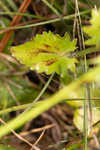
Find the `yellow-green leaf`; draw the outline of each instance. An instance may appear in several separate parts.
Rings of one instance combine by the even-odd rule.
[[[23,64],[24,64],[28,67],[33,70],[37,70],[38,73],[44,72],[47,74],[52,74],[50,73],[55,72],[59,74],[63,77],[66,72],[67,74],[67,69],[71,70],[73,73],[75,70],[75,63],[78,61],[74,58],[72,58],[69,56],[70,52],[74,51],[76,48],[76,40],[71,41],[70,37],[69,37],[68,33],[64,33],[66,34],[62,37],[57,34],[53,34],[53,33],[49,31],[47,34],[47,32],[43,32],[43,34],[37,34],[31,41],[27,42],[24,44],[17,46],[11,48],[12,55],[17,59]]]
[[[95,45],[97,49],[98,48],[100,47],[100,8],[99,10],[95,9],[93,9],[92,12],[92,17],[90,21],[91,25],[87,26],[83,28],[85,32],[86,33],[87,33],[90,38],[85,42],[87,45]]]

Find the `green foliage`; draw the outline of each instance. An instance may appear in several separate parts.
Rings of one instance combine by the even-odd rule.
[[[66,33],[63,38],[56,34],[55,35],[51,32],[44,32],[41,36],[41,34],[36,35],[36,37],[32,39],[32,41],[26,43],[19,46],[13,47],[11,49],[12,55],[16,58],[23,64],[24,64],[28,67],[34,70],[34,69],[38,71],[39,73],[44,72],[47,74],[52,74],[50,73],[55,72],[59,74],[64,80],[66,82],[65,80],[68,80],[68,70],[72,71],[70,72],[75,72],[76,67],[75,64],[78,61],[74,58],[71,58],[71,52],[73,52],[76,48],[76,40],[71,41],[69,35]],[[80,111],[79,107],[83,107],[83,102],[76,99],[80,99],[85,97],[85,88],[83,87],[78,86],[77,91],[78,92],[73,92],[69,93],[69,98],[75,99],[77,100],[72,101],[66,101],[68,104],[77,108],[75,112],[74,118],[74,122],[78,129],[82,131],[83,131],[83,123],[82,119],[78,118],[80,117]],[[96,10],[93,10],[93,12],[91,22],[92,25],[88,27],[84,27],[84,31],[91,37],[90,39],[86,41],[86,44],[91,45],[96,45],[96,48],[100,47],[99,46],[98,35],[99,37],[98,25],[95,20],[97,16],[95,15],[96,11],[95,13]],[[88,76],[88,72],[86,77],[85,82],[92,82],[93,80],[93,76],[94,72],[90,72],[92,73]],[[100,81],[98,74],[95,76],[96,81]],[[84,73],[82,72],[84,71],[80,70],[78,71],[79,75]],[[83,68],[83,66],[80,62],[80,69],[84,69]],[[96,110],[95,113],[99,114],[100,112],[99,110]],[[96,122],[99,119],[97,118],[93,120]],[[93,29],[95,30],[95,34],[93,34]],[[78,121],[79,119],[79,123]]]
[[[60,103],[65,99],[70,97],[72,92],[77,92],[77,88],[81,85],[87,81],[89,82],[94,81],[95,81],[96,75],[96,74],[100,74],[100,67],[96,67],[98,68],[93,68],[92,70],[87,73],[83,75],[78,79],[76,80],[72,83],[67,86],[66,86],[59,91],[55,94],[46,100],[36,103],[33,108],[32,108],[28,111],[22,114],[15,118],[7,124],[3,126],[0,127],[0,137],[2,137],[7,134],[11,132],[10,128],[15,129],[19,128],[21,126],[27,122],[27,121],[31,121],[30,120],[35,118],[42,113],[54,106],[58,103]],[[100,77],[99,78],[100,80]]]
[[[70,71],[75,72],[75,63],[78,61],[74,58],[72,58],[69,56],[70,52],[73,52],[76,48],[76,40],[71,41],[69,36],[67,33],[63,36],[65,37],[61,37],[57,34],[54,35],[51,31],[47,32],[49,33],[45,32],[42,34],[37,34],[35,38],[32,39],[32,41],[26,43],[19,46],[13,47],[11,49],[12,55],[20,61],[20,62],[33,70],[35,69],[38,73],[44,72],[47,74],[52,74],[50,73],[55,72],[61,75],[62,79],[67,73],[68,68]]]
[[[71,55],[76,48],[76,44],[77,40],[76,39],[72,41],[67,33],[62,37],[49,31],[50,32],[43,32],[43,34],[37,34],[32,40],[21,45],[12,47],[11,50],[13,56],[28,68],[35,70],[39,73],[45,72],[47,75],[51,74],[55,72],[61,76],[61,80],[65,83],[69,80],[73,80],[71,75],[76,72],[76,67],[77,59]],[[58,103],[62,102],[65,99],[74,99],[74,101],[67,101],[68,104],[76,108],[74,115],[74,123],[79,130],[83,133],[83,122],[85,117],[83,117],[84,113],[83,105],[83,101],[78,100],[82,98],[84,101],[86,94],[86,89],[89,96],[88,90],[87,90],[83,83],[100,82],[100,67],[98,66],[93,68],[89,71],[86,71],[86,75],[83,75],[84,61],[82,60],[78,66],[77,64],[77,78],[74,82],[66,86],[59,91],[51,97],[44,101],[39,102],[35,103],[33,107],[27,111],[26,111],[14,119],[4,126],[0,126],[0,138],[12,131],[9,129],[16,129],[23,125],[28,121],[35,118],[42,113]],[[38,91],[33,89],[25,78],[12,75],[8,76],[9,72],[9,68],[5,64],[0,61],[0,72],[4,72],[4,76],[1,76],[0,83],[0,107],[3,108],[15,104],[14,98],[12,97],[11,92],[12,91],[16,98],[16,101],[22,103],[26,103],[33,99],[38,95]],[[95,50],[100,48],[100,33],[99,29],[100,25],[100,10],[93,9],[92,14],[92,18],[90,21],[91,25],[84,27],[84,32],[90,37],[85,43],[90,46],[95,46]],[[93,119],[92,124],[93,124],[99,121],[100,109],[93,109]],[[100,97],[100,87],[95,88],[92,94],[92,97]],[[63,1],[59,0],[59,2],[57,6],[56,4],[58,1],[52,1],[51,5],[52,3],[57,8],[59,12],[63,11],[59,8]],[[68,148],[69,150],[79,148],[81,143],[75,143]],[[85,50],[79,54],[82,56],[86,54],[91,53],[91,49],[87,49],[87,53]],[[88,132],[90,129],[90,118],[87,113],[89,120],[86,120],[89,122],[88,127]],[[69,2],[74,5],[73,1],[68,0],[67,7],[69,7]],[[84,0],[80,0],[80,4],[84,4]],[[99,101],[98,103],[92,102],[98,106]],[[87,1],[85,1],[85,6],[87,6]],[[8,84],[10,88],[10,92],[8,89]],[[15,66],[17,70],[18,68]],[[82,75],[82,77],[79,76]],[[10,78],[10,83],[9,81]]]
[[[80,143],[71,144],[66,150],[77,150],[75,149],[80,150],[80,146],[82,142],[78,142]]]
[[[0,145],[0,150],[19,150],[9,145],[8,146],[1,144]]]
[[[18,102],[22,104],[32,102],[33,98],[34,100],[36,96],[37,96],[39,92],[38,90],[33,88],[29,83],[28,80],[27,80],[22,76],[18,76],[12,75],[12,70],[8,69],[10,68],[3,62],[9,63],[2,59],[0,61],[0,73],[2,73],[0,77],[0,108],[4,108],[14,105]],[[14,70],[16,67],[16,70],[18,66],[14,66]],[[21,69],[19,69],[19,72],[21,72]],[[8,64],[11,65],[12,67],[12,64]]]
[[[86,32],[90,38],[85,42],[87,45],[95,45],[97,49],[100,48],[100,8],[99,10],[95,9],[93,10],[92,11],[92,17],[90,21],[91,25],[84,27],[85,34]]]
[[[39,92],[39,91],[31,87],[27,81],[25,79],[16,77],[12,77],[11,79],[10,77],[10,81],[11,81],[16,85],[14,85],[10,83],[10,84],[8,83],[10,89],[13,93],[15,97],[15,98],[12,96],[8,88],[7,87],[6,83],[3,83],[5,82],[1,80],[0,83],[0,107],[3,108],[8,107],[14,105],[18,102],[22,104],[32,102],[33,99],[35,99]],[[18,85],[20,86],[17,86]]]

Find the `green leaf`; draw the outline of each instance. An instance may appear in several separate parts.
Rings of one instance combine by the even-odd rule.
[[[75,149],[79,150],[80,147],[82,142],[77,143],[73,144],[71,142],[71,145],[65,150],[77,150]]]
[[[98,48],[100,47],[100,8],[99,10],[95,9],[93,9],[92,12],[92,17],[90,21],[91,25],[87,26],[83,28],[85,33],[87,33],[90,38],[85,42],[87,45],[95,45],[97,49]]]
[[[32,41],[27,42],[24,44],[17,46],[11,48],[12,55],[20,61],[20,62],[33,70],[37,70],[38,73],[44,72],[47,74],[51,74],[52,72],[56,72],[56,73],[61,75],[62,79],[64,77],[67,72],[67,69],[72,70],[70,71],[75,72],[75,63],[78,61],[74,58],[72,58],[69,56],[70,52],[74,51],[76,48],[76,40],[71,41],[69,36],[67,33],[62,37],[57,34],[53,34],[53,33],[49,31],[47,34],[47,32],[43,32],[43,34],[37,34],[35,38],[32,39]]]
[[[19,150],[9,145],[8,146],[1,144],[0,145],[0,150]]]
[[[13,85],[9,83],[6,84],[8,84],[11,91],[12,91],[16,98],[16,100],[13,98],[11,94],[6,85],[1,79],[0,82],[0,108],[4,108],[9,107],[16,104],[16,102],[20,102],[22,104],[28,103],[33,101],[33,99],[35,99],[39,93],[39,90],[35,89],[29,85],[29,84],[25,79],[20,77],[21,78],[15,77],[13,77],[9,80],[11,81],[16,84],[14,85]],[[15,86],[18,85],[19,85],[19,87]]]
[[[28,103],[33,101],[33,99],[35,99],[39,93],[40,90],[38,90],[32,87],[28,81],[29,80],[27,80],[22,76],[16,76],[12,74],[12,69],[11,71],[5,63],[4,65],[5,61],[7,64],[9,62],[6,62],[6,60],[1,59],[0,62],[0,74],[1,72],[0,77],[0,109],[8,107],[16,104],[16,102],[20,102],[22,104]],[[15,70],[17,70],[18,68],[18,66],[15,66]],[[11,95],[12,92],[15,97],[15,98]],[[19,73],[21,69],[19,67],[19,71],[18,69]],[[9,63],[10,67],[11,66],[13,65]]]

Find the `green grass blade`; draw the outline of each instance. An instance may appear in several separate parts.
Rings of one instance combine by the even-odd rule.
[[[16,5],[13,0],[6,0],[6,4],[7,2],[11,8],[15,11],[19,10],[18,9]]]
[[[17,29],[22,29],[34,27],[47,24],[54,23],[61,21],[61,19],[59,18],[55,19],[50,20],[37,23],[27,25],[21,26],[10,27],[6,28],[1,28],[5,30],[4,32],[8,31],[6,30],[10,30],[14,29],[12,30]],[[67,16],[63,17],[64,21],[65,20],[73,19],[75,16],[75,14],[74,14]],[[84,15],[90,13],[90,10],[86,10],[88,11],[84,11],[80,13],[80,15]],[[0,34],[3,32],[1,29]]]
[[[39,18],[40,19],[45,17],[37,16],[32,14],[26,13],[14,12],[9,11],[3,12],[1,10],[0,15],[16,15],[25,16],[33,18]]]
[[[57,9],[52,6],[47,0],[40,0],[49,7],[57,16],[61,17],[61,15],[57,10]]]

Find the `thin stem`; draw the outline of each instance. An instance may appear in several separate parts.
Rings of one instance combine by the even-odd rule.
[[[17,15],[30,17],[35,18],[41,18],[39,19],[44,18],[42,16],[38,16],[31,14],[27,13],[15,12],[8,11],[4,12],[3,13],[1,10],[0,15]]]
[[[52,6],[47,0],[40,0],[47,5],[57,16],[61,17],[61,15],[57,10],[57,9]]]
[[[80,57],[94,52],[100,52],[100,50],[95,48],[96,47],[91,47],[93,48],[88,48],[81,51],[75,53],[76,58],[77,57]]]
[[[0,111],[0,115],[14,111],[21,110],[27,108],[31,103],[27,104],[21,105],[18,106],[14,106],[9,108],[4,109]]]
[[[26,109],[25,110],[23,113],[31,109],[34,105],[40,98],[44,93],[48,87],[55,73],[56,72],[52,73],[52,74],[47,82],[43,88],[40,93],[35,99],[36,100],[32,100],[34,101],[29,105],[30,106]]]
[[[56,8],[54,7],[49,3],[48,2],[47,0],[40,0],[43,2],[56,14],[60,19],[65,26],[67,27],[65,22],[64,21],[63,17],[62,16]]]
[[[59,18],[55,19],[50,20],[37,23],[33,24],[26,25],[22,26],[15,26],[6,28],[2,28],[5,30],[1,30],[0,33],[0,34],[4,32],[6,32],[10,30],[20,29],[27,28],[34,27],[47,24],[54,23],[61,21],[61,19]],[[75,16],[75,14],[72,14],[72,15],[61,17],[65,20],[68,20],[74,18]],[[89,10],[85,11],[84,11],[80,13],[80,15],[84,15],[89,13],[91,11]]]
[[[88,148],[88,140],[87,142],[88,136],[88,99],[90,99],[89,95],[90,96],[88,93],[90,93],[88,84],[86,82],[86,99],[84,101],[84,119],[83,123],[84,131],[84,150],[87,150]],[[80,48],[85,50],[84,38],[82,29],[81,20],[79,9],[78,4],[78,0],[74,1],[76,2],[77,15],[79,19],[80,31],[81,36],[80,34],[81,37],[80,42],[81,46],[80,44],[81,47]],[[87,73],[88,69],[87,64],[86,55],[84,55],[84,72]]]
[[[28,111],[24,113],[23,113],[16,118],[11,121],[7,124],[3,126],[0,127],[0,138],[7,134],[7,133],[11,133],[10,128],[12,129],[16,129],[21,126],[25,124],[26,122],[31,120],[32,119],[36,118],[38,116],[42,113],[49,109],[53,106],[54,106],[58,103],[60,103],[64,100],[62,99],[66,99],[66,97],[70,97],[71,93],[75,92],[76,89],[83,83],[87,81],[89,82],[94,81],[97,74],[100,74],[100,67],[95,67],[97,68],[93,69],[79,78],[79,79],[76,80],[72,83],[65,87],[55,94],[46,100],[39,102],[34,105],[34,107],[30,108],[32,109]]]
[[[29,103],[27,104],[16,106],[15,106],[1,110],[0,113],[0,115],[2,115],[6,113],[9,113],[13,111],[21,110],[25,109],[31,105],[33,103]],[[72,101],[76,101],[74,102],[79,101],[83,101],[86,99],[84,98],[76,98],[72,99],[74,98],[70,99],[71,98],[62,100],[62,102]],[[93,98],[95,99],[90,99],[96,101],[100,101],[100,98]],[[93,106],[93,108],[100,108],[100,107],[97,107]]]

